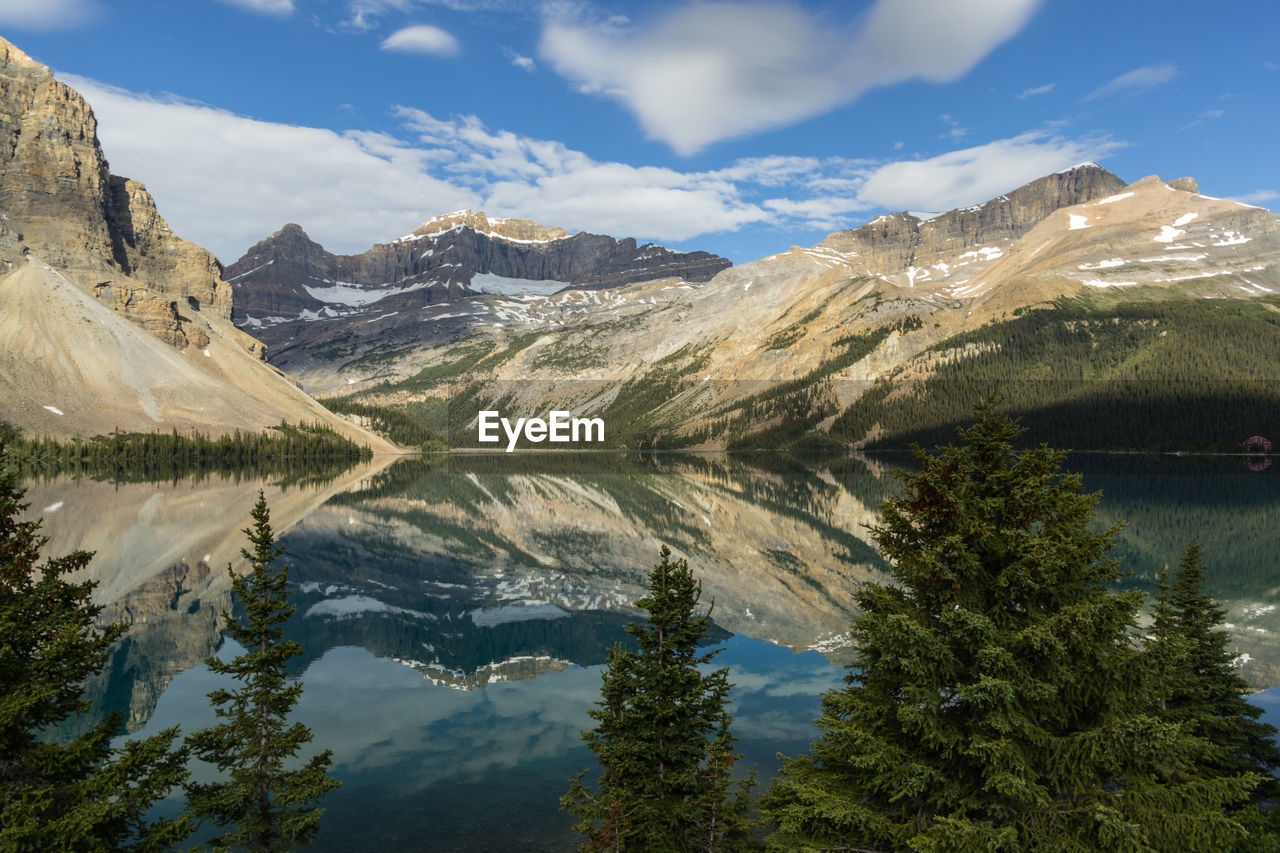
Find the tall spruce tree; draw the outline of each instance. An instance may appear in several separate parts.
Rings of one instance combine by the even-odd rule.
[[[253,525],[245,531],[253,550],[241,549],[251,568],[247,575],[238,575],[228,566],[235,597],[243,604],[246,622],[242,623],[225,610],[222,615],[228,634],[246,650],[228,663],[211,657],[206,664],[216,673],[232,676],[243,685],[237,690],[217,690],[208,694],[222,723],[194,734],[188,740],[196,756],[229,774],[227,781],[191,784],[187,787],[189,810],[197,818],[227,829],[213,844],[270,853],[308,846],[318,831],[321,799],[341,785],[325,773],[332,762],[329,749],[291,770],[299,749],[313,739],[310,729],[300,722],[286,727],[286,718],[302,693],[302,683],[286,678],[285,662],[302,651],[298,643],[283,640],[283,625],[296,608],[287,601],[287,566],[272,566],[284,553],[284,547],[276,545],[265,498],[261,491],[252,513]]]
[[[672,562],[666,545],[649,575],[649,595],[636,603],[648,614],[645,624],[631,623],[626,630],[636,639],[637,651],[618,644],[611,650],[603,679],[601,701],[589,712],[599,725],[582,734],[603,770],[596,791],[583,784],[584,770],[561,801],[561,807],[583,819],[576,828],[587,836],[580,850],[666,853],[735,851],[745,849],[750,836],[749,793],[755,778],[734,782],[730,773],[738,756],[733,753],[732,719],[726,709],[730,686],[727,669],[701,671],[720,650],[698,651],[710,628],[710,612],[698,615],[701,586],[684,559]]]
[[[1171,583],[1164,570],[1158,585],[1148,652],[1153,661],[1151,669],[1156,678],[1153,692],[1163,717],[1182,724],[1185,730],[1208,741],[1212,750],[1201,762],[1219,775],[1232,776],[1251,772],[1260,774],[1262,781],[1253,793],[1254,803],[1275,803],[1280,796],[1280,785],[1273,775],[1280,766],[1280,747],[1276,744],[1277,728],[1259,721],[1262,710],[1246,701],[1248,686],[1235,669],[1229,633],[1222,627],[1227,610],[1204,591],[1205,567],[1200,546],[1194,539],[1189,543]]]
[[[844,688],[826,693],[818,725],[823,733],[808,755],[788,760],[761,807],[779,828],[769,841],[773,849],[889,851],[1173,851],[1222,849],[1243,834],[1223,808],[1247,795],[1257,776],[1216,776],[1197,766],[1204,742],[1146,711],[1140,656],[1132,638],[1141,592],[1113,593],[1119,564],[1106,556],[1117,530],[1094,533],[1088,528],[1099,496],[1081,494],[1081,477],[1061,472],[1064,454],[1045,447],[1014,454],[1011,446],[1021,428],[983,403],[972,427],[959,431],[963,443],[917,454],[919,473],[901,473],[906,495],[882,505],[882,523],[871,531],[890,564],[896,585],[865,584],[857,598],[863,612],[851,623],[857,654]]]
[[[4,447],[0,443],[0,850],[148,850],[168,848],[191,833],[188,819],[147,821],[147,810],[187,778],[185,749],[175,748],[176,727],[113,750],[110,741],[121,729],[121,715],[113,713],[86,733],[62,744],[48,738],[51,728],[90,707],[83,697],[84,680],[104,667],[110,646],[128,630],[124,623],[97,627],[102,607],[92,603],[93,581],[70,582],[65,576],[87,567],[93,555],[82,551],[38,561],[45,542],[40,520],[19,521],[26,506],[15,472],[3,463]]]

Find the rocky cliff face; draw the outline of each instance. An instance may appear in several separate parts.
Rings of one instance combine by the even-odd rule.
[[[378,302],[377,310],[412,308],[487,292],[511,293],[521,291],[546,294],[565,287],[599,289],[670,276],[704,282],[731,264],[726,259],[703,252],[677,253],[653,244],[637,245],[636,240],[581,233],[574,235],[527,220],[491,219],[481,212],[463,211],[436,217],[404,237],[353,256],[334,255],[309,238],[299,226],[291,223],[256,245],[225,271],[235,291],[235,322],[259,330],[285,320],[331,317]]]
[[[963,266],[965,252],[974,252],[971,260],[981,263],[1007,247],[1056,210],[1116,194],[1126,185],[1119,177],[1091,162],[1038,179],[986,203],[949,211],[928,219],[906,212],[883,215],[858,228],[831,234],[819,245],[855,258],[864,273],[886,277],[907,273],[907,283],[913,283],[925,269],[940,264],[950,267]]]
[[[175,429],[213,434],[261,430],[281,422],[325,422],[357,441],[390,450],[386,442],[335,417],[263,362],[263,344],[234,327],[230,320],[232,290],[213,254],[174,235],[142,183],[112,174],[96,135],[96,119],[86,100],[13,45],[0,38],[0,417],[27,431],[59,437],[94,435],[116,429],[142,431]]]
[[[232,292],[220,278],[221,267],[210,253],[176,236],[156,210],[154,201],[141,183],[111,174],[96,135],[96,120],[88,104],[74,90],[54,80],[48,68],[35,62],[14,46],[0,38],[0,211],[6,216],[8,235],[0,235],[0,251],[7,269],[19,264],[26,254],[33,253],[90,291],[106,304],[178,349],[206,346],[208,335],[193,324],[193,311],[228,319]]]

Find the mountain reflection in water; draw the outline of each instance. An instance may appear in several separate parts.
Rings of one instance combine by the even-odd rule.
[[[793,457],[588,454],[568,455],[414,457],[359,469],[330,484],[283,488],[251,481],[119,485],[58,481],[30,486],[32,514],[44,514],[50,554],[83,548],[99,551],[90,568],[106,617],[135,623],[104,675],[88,686],[95,713],[125,709],[131,732],[180,723],[187,732],[213,721],[204,695],[217,684],[201,662],[221,645],[216,614],[229,605],[225,566],[237,564],[256,491],[265,488],[276,531],[286,546],[297,613],[285,629],[305,650],[292,669],[306,678],[298,716],[314,729],[317,745],[332,749],[343,788],[331,800],[319,848],[354,849],[425,833],[435,849],[562,849],[571,821],[555,809],[568,779],[592,760],[577,737],[600,687],[599,666],[624,630],[663,542],[687,558],[701,579],[733,682],[739,744],[766,780],[776,766],[775,751],[802,751],[813,736],[820,691],[839,685],[848,651],[845,633],[859,583],[887,578],[867,529],[881,502],[899,489],[889,466],[909,461],[900,457],[804,464]],[[1128,520],[1116,550],[1133,574],[1126,583],[1147,586],[1163,560],[1175,565],[1188,537],[1199,536],[1209,570],[1210,591],[1226,602],[1245,677],[1258,688],[1280,684],[1280,650],[1275,646],[1280,494],[1275,470],[1251,471],[1236,460],[1077,456],[1068,463],[1085,474],[1086,489],[1102,489],[1099,524]]]

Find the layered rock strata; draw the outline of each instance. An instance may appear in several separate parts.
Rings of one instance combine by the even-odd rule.
[[[598,289],[672,276],[703,282],[731,265],[728,260],[705,252],[678,253],[653,244],[638,245],[635,240],[581,233],[575,235],[526,220],[489,218],[482,212],[463,211],[433,218],[406,236],[355,255],[335,255],[308,237],[301,227],[292,223],[255,245],[225,271],[233,286],[236,322],[307,319],[329,309],[329,317],[352,305],[380,302],[379,306],[416,307],[492,291],[496,282],[503,292],[518,290],[527,282],[531,292],[545,293],[567,287]]]

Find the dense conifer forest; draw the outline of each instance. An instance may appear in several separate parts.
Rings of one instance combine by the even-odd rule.
[[[1280,377],[1267,371],[1280,347],[1280,309],[1269,300],[1135,300],[1112,304],[1089,298],[1069,299],[947,339],[931,349],[937,364],[926,380],[904,385],[896,375],[880,380],[833,423],[830,435],[844,442],[864,442],[867,448],[905,447],[914,442],[926,445],[946,439],[967,419],[974,398],[999,393],[1037,441],[1071,449],[1244,452],[1244,441],[1253,435],[1280,435]]]
[[[377,433],[402,446],[420,449],[424,451],[435,451],[447,449],[447,444],[436,431],[428,427],[402,409],[359,402],[348,397],[319,400],[325,407],[337,414],[361,416],[368,419],[369,427]]]
[[[336,474],[372,456],[367,446],[362,448],[324,424],[279,425],[261,433],[236,433],[213,438],[197,433],[121,433],[61,441],[46,437],[28,438],[8,423],[0,423],[0,438],[7,446],[7,459],[26,477],[49,477],[63,475],[121,482],[137,482],[199,478],[214,474],[249,476],[284,476],[295,479]]]

